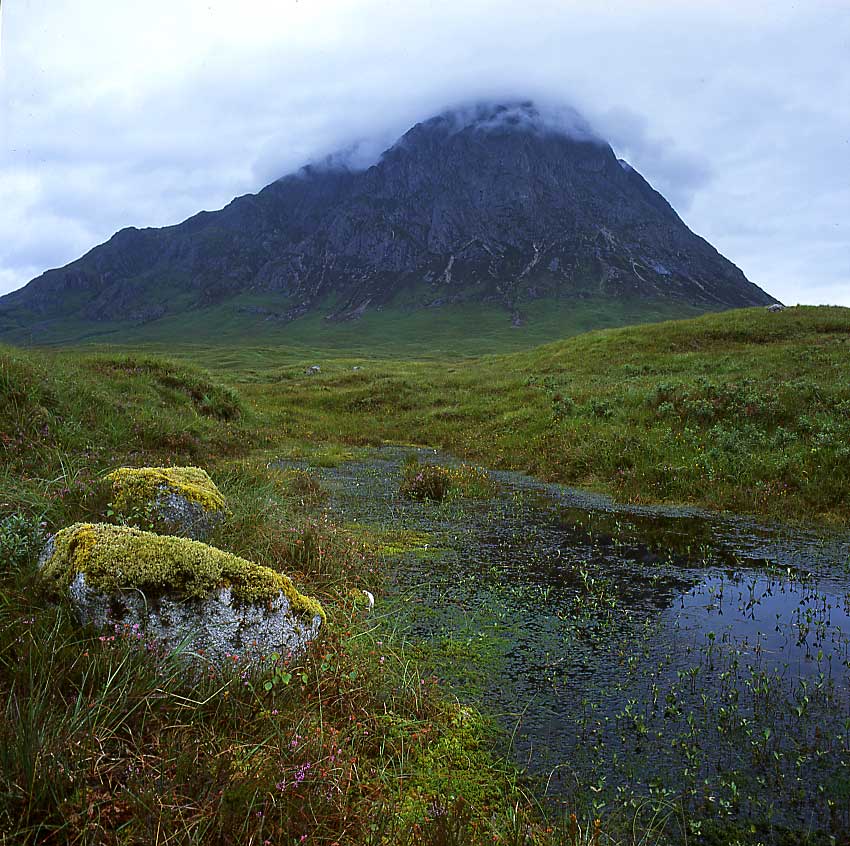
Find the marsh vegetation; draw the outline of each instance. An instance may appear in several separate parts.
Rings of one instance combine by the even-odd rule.
[[[688,509],[617,506],[608,499],[506,472],[492,473],[495,493],[489,498],[437,504],[397,496],[410,462],[411,448],[388,447],[321,473],[331,495],[331,511],[379,533],[390,527],[410,533],[410,548],[397,548],[386,600],[411,627],[425,664],[465,703],[481,705],[498,717],[518,762],[551,812],[591,819],[631,811],[649,819],[664,819],[667,843],[742,828],[774,842],[791,831],[820,831],[836,836],[850,828],[845,760],[850,750],[850,538],[844,533],[806,531]],[[452,459],[419,450],[418,458],[441,468]]]
[[[705,844],[846,843],[848,795],[848,517],[850,513],[850,317],[844,309],[733,312],[680,323],[598,332],[510,356],[368,359],[317,351],[180,346],[167,358],[133,350],[0,351],[0,835],[9,843],[342,843]],[[195,465],[208,469],[233,511],[210,541],[223,550],[286,573],[320,601],[329,616],[325,636],[303,660],[271,655],[264,666],[188,681],[177,660],[131,633],[79,629],[69,611],[36,592],[33,566],[48,534],[75,522],[120,518],[100,478],[122,466]]]

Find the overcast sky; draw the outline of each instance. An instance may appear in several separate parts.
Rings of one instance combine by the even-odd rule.
[[[364,158],[448,104],[484,98],[537,98],[573,106],[671,202],[689,226],[742,268],[749,278],[786,303],[838,303],[850,306],[850,0],[617,0],[216,0],[72,0],[7,0],[0,8],[0,294],[15,289],[46,269],[68,263],[124,226],[160,226],[177,222],[202,209],[215,209],[318,157],[358,143]]]

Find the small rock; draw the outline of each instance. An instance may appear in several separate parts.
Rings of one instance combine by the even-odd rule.
[[[112,472],[103,478],[112,484],[113,509],[124,518],[148,519],[154,527],[167,533],[204,541],[224,519],[227,513],[225,499],[207,473],[198,467],[162,467],[128,468],[124,467]]]
[[[316,636],[325,618],[319,602],[298,592],[286,576],[200,542],[145,532],[134,528],[101,524],[76,524],[53,535],[39,558],[40,581],[52,594],[68,596],[80,622],[131,637],[166,650],[178,649],[190,660],[222,666],[249,664],[273,653],[299,655]]]
[[[321,372],[321,367],[318,365],[313,365],[306,368],[305,373],[307,375],[312,375],[317,374]]]
[[[779,303],[775,303],[766,307],[766,310],[773,313],[779,312],[785,310],[785,306]]]

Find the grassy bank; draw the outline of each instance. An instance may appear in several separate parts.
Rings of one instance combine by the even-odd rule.
[[[509,356],[437,362],[310,358],[322,372],[307,376],[303,362],[267,372],[233,369],[230,377],[246,381],[239,387],[281,435],[298,442],[322,441],[354,445],[393,441],[437,446],[489,466],[524,470],[543,478],[605,491],[624,501],[688,503],[782,519],[845,522],[850,513],[850,313],[847,308],[793,308],[777,314],[751,309],[676,322],[595,332]]]
[[[395,622],[369,610],[364,589],[381,595],[383,560],[367,537],[355,538],[321,516],[323,492],[309,473],[273,470],[267,463],[268,430],[233,391],[193,368],[138,358],[0,352],[0,446],[4,457],[0,515],[0,844],[328,843],[552,843],[512,768],[494,748],[495,732],[475,710],[454,703],[420,671],[412,649]],[[320,642],[300,661],[279,660],[252,673],[212,673],[199,681],[188,679],[180,662],[131,636],[79,629],[67,607],[50,604],[37,589],[35,560],[48,534],[77,520],[105,519],[108,498],[97,477],[120,463],[147,464],[173,461],[205,465],[216,478],[234,514],[213,540],[217,546],[285,572],[323,603],[330,619]]]

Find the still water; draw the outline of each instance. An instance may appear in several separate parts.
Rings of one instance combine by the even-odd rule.
[[[850,536],[764,525],[749,520],[690,509],[620,506],[603,497],[505,472],[493,472],[501,493],[489,500],[437,504],[408,501],[398,496],[402,460],[413,452],[423,461],[451,463],[452,458],[429,451],[393,447],[376,450],[373,457],[317,471],[332,494],[330,507],[336,519],[419,539],[411,549],[393,556],[387,606],[407,620],[413,637],[425,643],[433,670],[460,699],[481,705],[501,720],[518,761],[547,802],[594,814],[616,807],[675,804],[691,818],[756,821],[835,833],[850,830]]]

